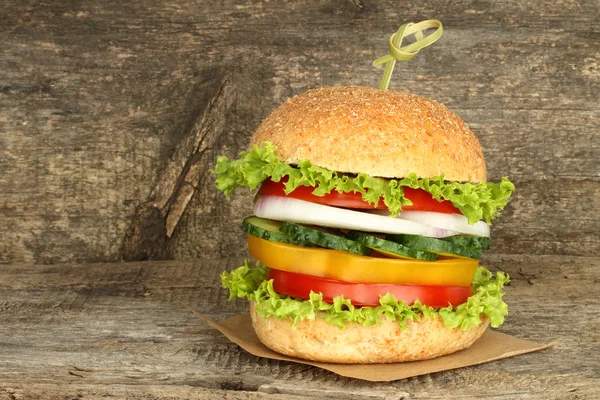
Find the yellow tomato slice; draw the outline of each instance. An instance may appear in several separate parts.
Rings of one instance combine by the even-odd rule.
[[[371,283],[382,283],[457,286],[467,286],[471,284],[475,272],[478,266],[478,260],[461,258],[432,261],[425,261],[402,259],[380,258],[355,255],[341,251],[326,249],[301,247],[277,242],[268,241],[248,234],[248,245],[251,256],[270,268],[285,271],[350,282]]]

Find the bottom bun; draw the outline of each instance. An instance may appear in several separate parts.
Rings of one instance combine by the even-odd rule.
[[[341,329],[337,326],[328,323],[318,316],[313,320],[299,320],[294,327],[290,319],[264,318],[255,312],[254,302],[250,302],[250,312],[254,329],[260,340],[269,348],[279,353],[294,357],[315,361],[335,363],[387,363],[426,360],[455,352],[469,347],[482,335],[489,325],[489,319],[485,317],[481,325],[465,330],[458,328],[446,328],[440,318],[423,318],[417,322],[409,321],[405,324],[409,329],[401,329],[396,321],[391,321],[382,316],[380,325],[364,326],[357,323],[346,323],[347,327]]]

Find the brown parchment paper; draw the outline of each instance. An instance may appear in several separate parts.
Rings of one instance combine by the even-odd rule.
[[[315,366],[335,373],[342,376],[377,382],[398,380],[425,374],[480,364],[554,347],[556,343],[540,344],[489,330],[469,348],[455,353],[430,360],[404,363],[380,364],[340,364],[316,362],[290,357],[277,353],[263,345],[256,335],[252,326],[251,319],[248,314],[234,316],[219,322],[215,322],[193,310],[194,314],[222,333],[229,339],[253,355],[272,359],[288,361]]]

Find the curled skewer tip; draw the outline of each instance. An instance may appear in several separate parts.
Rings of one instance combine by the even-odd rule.
[[[422,49],[432,44],[442,36],[443,30],[442,23],[438,20],[427,20],[417,23],[410,23],[404,24],[390,37],[389,44],[389,53],[373,62],[373,66],[378,67],[385,64],[384,73],[378,89],[385,90],[388,88],[391,77],[396,61],[409,61]],[[403,40],[410,35],[415,35],[416,41],[403,47],[402,45]],[[429,29],[436,29],[425,37],[423,32]]]

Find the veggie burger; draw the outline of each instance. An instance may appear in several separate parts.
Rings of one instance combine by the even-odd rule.
[[[494,274],[478,264],[484,250],[490,247],[489,224],[505,206],[515,186],[505,177],[499,183],[486,182],[486,169],[480,143],[464,122],[443,105],[415,94],[363,87],[326,87],[309,91],[288,100],[265,119],[251,138],[250,151],[241,153],[236,161],[220,156],[214,170],[217,188],[229,196],[238,187],[258,188],[253,215],[243,219],[242,228],[248,235],[249,253],[256,261],[221,275],[223,286],[230,290],[230,298],[248,298],[253,326],[263,344],[280,353],[309,360],[339,363],[387,363],[430,359],[469,347],[487,328],[501,325],[508,310],[501,297],[509,276],[500,271]]]

